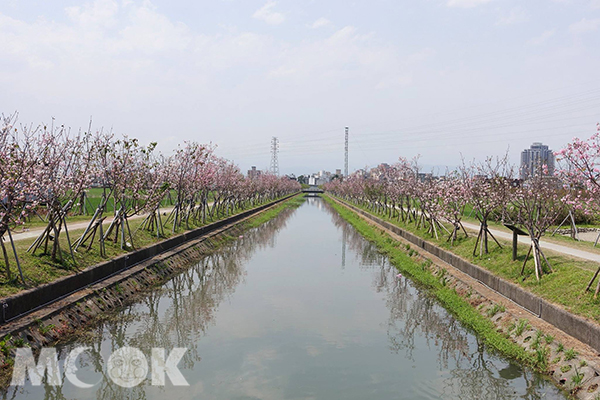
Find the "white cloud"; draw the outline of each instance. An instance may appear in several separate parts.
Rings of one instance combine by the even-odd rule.
[[[492,0],[448,0],[447,5],[447,6],[451,7],[464,8],[471,8],[488,3]]]
[[[437,52],[433,49],[429,48],[425,48],[420,51],[409,56],[408,57],[408,61],[411,63],[417,63],[422,62],[428,59],[433,57],[436,53]]]
[[[590,3],[591,8],[594,9],[600,9],[600,0],[591,0]]]
[[[165,16],[156,12],[153,8],[142,6],[133,9],[130,13],[130,24],[120,31],[121,36],[121,40],[119,44],[121,50],[132,51],[145,51],[151,53],[158,51],[171,50],[185,50],[192,41],[192,35],[188,27],[182,23],[174,23]]]
[[[312,23],[309,27],[315,29],[326,26],[331,25],[331,21],[325,18],[321,17]]]
[[[421,68],[415,65],[435,56],[435,50],[426,47],[420,51],[410,55],[403,56],[393,47],[382,44],[374,33],[362,34],[355,26],[346,26],[336,31],[325,39],[308,42],[286,51],[280,64],[269,71],[269,77],[290,84],[302,85],[307,84],[317,87],[327,85],[331,82],[345,83],[362,82],[369,84],[371,89],[384,90],[392,90],[399,87],[407,87],[415,82],[415,74]]]
[[[241,103],[256,96],[257,87],[278,81],[311,91],[326,87],[338,79],[362,83],[371,89],[408,84],[413,80],[411,63],[429,57],[432,51],[428,50],[403,57],[394,45],[382,42],[373,32],[363,33],[353,26],[346,26],[326,36],[295,43],[281,40],[274,36],[232,29],[206,34],[195,31],[185,24],[169,18],[146,1],[111,7],[115,4],[106,0],[97,0],[84,6],[64,10],[70,18],[65,22],[48,21],[42,18],[29,22],[9,17],[0,13],[0,42],[5,43],[0,81],[8,93],[12,91],[42,99],[52,98],[55,104],[69,104],[74,98],[87,98],[90,92],[96,95],[81,103],[82,110],[117,109],[130,113],[137,107],[173,107],[178,104],[183,114],[185,107],[180,104],[196,104],[216,90],[225,98],[237,97]],[[248,78],[248,67],[252,68],[252,79]],[[165,102],[168,98],[182,101]]]
[[[520,7],[515,7],[511,9],[508,15],[501,16],[496,24],[499,25],[511,25],[519,23],[527,22],[528,18],[527,13]]]
[[[274,11],[273,9],[277,3],[274,1],[268,1],[264,6],[259,9],[253,14],[253,18],[259,19],[269,24],[274,25],[282,24],[285,20],[285,15],[282,13]]]
[[[592,32],[597,30],[600,26],[600,18],[593,19],[589,20],[584,17],[582,20],[572,24],[569,27],[569,31],[574,34],[580,34]]]
[[[68,7],[65,10],[70,19],[80,25],[90,27],[110,27],[116,25],[116,15],[119,9],[119,6],[117,2],[113,0],[96,0],[93,4],[87,3],[82,7],[78,6]]]
[[[383,79],[374,87],[377,89],[386,89],[398,87],[403,87],[411,85],[413,82],[413,78],[411,73],[406,75],[389,76]]]
[[[555,34],[556,30],[552,29],[554,30],[547,30],[545,31],[540,35],[531,39],[527,42],[527,44],[536,46],[544,43],[549,39]]]

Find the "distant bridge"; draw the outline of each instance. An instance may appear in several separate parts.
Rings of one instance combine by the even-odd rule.
[[[312,185],[311,187],[305,188],[302,189],[302,192],[308,195],[316,196],[316,195],[324,193],[324,191],[320,188],[317,186]]]

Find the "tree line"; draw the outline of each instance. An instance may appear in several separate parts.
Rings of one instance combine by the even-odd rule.
[[[546,165],[540,163],[524,182],[516,178],[517,168],[509,162],[508,155],[501,157],[489,157],[484,160],[463,161],[461,166],[438,177],[423,173],[416,158],[409,160],[403,157],[394,165],[383,164],[369,172],[358,171],[342,180],[335,180],[324,186],[327,191],[346,200],[405,223],[414,223],[417,228],[425,228],[430,235],[439,239],[440,235],[447,235],[447,240],[453,244],[460,235],[469,236],[461,221],[467,212],[479,220],[479,229],[473,253],[481,255],[489,253],[488,240],[494,240],[499,247],[502,246],[489,230],[489,221],[494,220],[520,227],[528,234],[532,242],[525,263],[532,253],[536,278],[540,279],[544,273],[552,272],[552,268],[539,244],[539,240],[550,227],[559,223],[565,213],[576,211],[589,216],[599,215],[600,206],[600,123],[595,132],[589,139],[574,139],[555,154],[560,165],[555,175],[551,176]]]
[[[237,210],[254,206],[300,190],[300,185],[292,180],[266,173],[252,179],[245,177],[237,166],[230,161],[215,155],[215,145],[187,141],[178,145],[172,155],[165,155],[158,151],[157,143],[142,145],[138,139],[99,130],[92,130],[73,132],[63,125],[25,125],[17,123],[17,114],[2,116],[0,120],[0,240],[7,279],[11,279],[9,251],[13,252],[21,278],[24,282],[11,232],[36,214],[48,223],[41,234],[29,247],[28,252],[48,254],[55,261],[61,262],[70,255],[75,263],[74,253],[83,246],[91,250],[92,243],[97,242],[101,254],[105,256],[105,241],[109,240],[118,244],[123,249],[131,249],[135,247],[129,220],[134,215],[147,214],[140,227],[150,231],[159,238],[165,236],[164,230],[168,222],[172,233],[182,228],[187,229],[230,214]],[[102,196],[84,233],[76,238],[69,235],[66,216],[83,206],[86,190],[92,185],[102,188]],[[107,228],[102,227],[110,200],[114,205],[114,218]],[[159,211],[164,198],[170,196],[173,206],[167,213]],[[63,231],[66,236],[69,249],[61,249],[60,238]]]

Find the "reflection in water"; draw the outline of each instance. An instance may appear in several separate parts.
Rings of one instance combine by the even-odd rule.
[[[346,248],[347,236],[347,226],[343,226],[342,229],[342,269],[346,268],[345,267]]]
[[[324,203],[333,223],[342,233],[344,251],[347,239],[352,250],[359,258],[362,268],[372,270],[372,284],[376,291],[385,293],[387,307],[391,313],[386,327],[391,350],[396,353],[404,350],[406,358],[415,361],[413,352],[418,346],[415,342],[425,342],[428,348],[437,350],[438,370],[449,370],[449,375],[444,380],[442,393],[444,398],[476,399],[511,398],[517,394],[509,381],[521,378],[525,384],[525,391],[518,397],[528,399],[548,398],[538,392],[543,386],[551,384],[538,375],[522,369],[511,361],[507,363],[487,353],[483,344],[478,338],[472,335],[450,314],[430,296],[416,287],[411,281],[403,277],[397,277],[398,270],[388,262],[387,257],[377,252],[376,246],[367,241],[354,229],[347,229],[351,226],[328,204]],[[345,254],[342,255],[342,266],[345,262]]]
[[[564,398],[554,387],[536,375],[487,351],[477,338],[464,328],[433,299],[405,278],[398,278],[396,270],[382,254],[320,199],[309,199],[299,210],[290,210],[207,256],[163,286],[89,330],[85,338],[59,349],[61,361],[73,347],[85,345],[92,348],[78,358],[78,378],[85,382],[99,382],[91,389],[80,389],[66,383],[61,387],[26,387],[4,393],[6,398],[149,399],[177,398],[224,399],[362,399],[435,398],[476,399],[499,398]],[[105,361],[112,352],[125,346],[140,348],[147,356],[154,347],[188,349],[178,366],[191,386],[183,388],[170,386],[169,379],[166,388],[152,386],[150,378],[130,390],[116,385],[106,376]]]
[[[82,340],[59,348],[59,359],[63,360],[72,349],[79,346],[85,346],[89,349],[78,358],[78,367],[85,375],[79,379],[87,383],[97,382],[94,388],[97,399],[145,399],[151,381],[147,380],[132,388],[125,388],[114,383],[107,374],[107,361],[112,353],[125,346],[148,350],[152,348],[188,348],[178,365],[180,369],[192,369],[201,359],[198,347],[201,338],[214,322],[219,305],[232,295],[246,274],[245,264],[256,250],[276,247],[275,234],[285,227],[289,218],[295,213],[296,209],[286,208],[275,218],[268,221],[259,227],[245,232],[243,236],[223,246],[216,252],[206,256],[194,265],[175,276],[161,288],[148,293],[135,304],[125,307],[89,329]],[[38,388],[29,387],[23,388],[11,388],[3,394],[3,398],[16,398],[21,394],[48,399],[68,399],[61,387],[43,386],[43,396],[36,395]],[[67,382],[64,369],[61,382]],[[64,390],[75,389],[64,384]]]

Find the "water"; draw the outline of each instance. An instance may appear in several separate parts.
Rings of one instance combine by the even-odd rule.
[[[329,399],[493,399],[497,398],[550,399],[566,398],[550,382],[510,361],[488,352],[476,337],[464,328],[433,299],[406,279],[396,277],[397,270],[321,199],[309,199],[301,208],[288,211],[203,260],[156,291],[97,325],[75,342],[59,347],[61,361],[75,347],[88,345],[91,349],[79,357],[77,377],[84,382],[97,382],[91,390],[78,388],[67,381],[60,387],[34,387],[30,383],[4,393],[4,398],[89,399]],[[148,356],[154,347],[188,347],[179,367],[190,387],[174,387],[168,379],[165,387],[152,386],[150,378],[133,388],[123,388],[113,383],[104,370],[104,361],[113,351],[124,346],[138,347]]]

